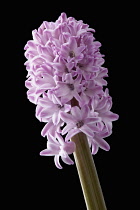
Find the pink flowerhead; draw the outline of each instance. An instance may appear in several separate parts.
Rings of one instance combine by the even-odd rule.
[[[60,156],[61,158],[65,163],[70,165],[74,163],[69,156],[69,154],[73,153],[75,149],[75,145],[74,142],[70,141],[66,142],[64,140],[60,134],[56,133],[56,138],[54,137],[50,134],[48,136],[47,149],[44,150],[40,152],[40,155],[45,156],[54,156],[54,161],[56,166],[60,169],[62,169],[62,167],[59,161]]]
[[[60,157],[66,164],[74,164],[69,155],[75,151],[75,144],[69,140],[77,133],[82,132],[86,134],[92,154],[96,154],[99,148],[101,148],[107,151],[111,148],[104,138],[112,134],[112,121],[118,120],[118,115],[111,112],[112,103],[112,99],[109,95],[108,89],[104,89],[102,88],[108,84],[104,78],[108,76],[108,72],[107,68],[103,67],[104,61],[104,57],[100,52],[101,43],[95,40],[93,34],[95,31],[82,21],[78,21],[72,17],[67,18],[66,14],[62,13],[56,22],[50,22],[44,21],[38,29],[32,32],[33,40],[28,41],[25,47],[26,52],[25,53],[27,60],[25,64],[28,72],[25,85],[28,89],[27,94],[28,99],[33,103],[36,104],[36,117],[42,122],[46,123],[41,133],[43,137],[47,136],[47,149],[43,150],[39,155],[48,156],[54,156],[55,164],[58,168],[62,168],[59,161]]]

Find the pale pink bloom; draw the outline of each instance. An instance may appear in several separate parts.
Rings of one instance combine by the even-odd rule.
[[[95,133],[93,137],[88,136],[87,138],[89,142],[89,146],[92,147],[92,154],[96,154],[97,153],[99,148],[104,149],[102,150],[108,151],[110,150],[110,146],[109,145],[103,138],[104,138],[110,135],[112,133],[110,133],[104,130],[106,130],[105,128],[101,131],[103,132]]]
[[[53,123],[51,118],[50,118],[43,128],[41,132],[41,134],[43,137],[47,136],[47,138],[49,134],[50,134],[55,137],[56,136],[56,132],[59,133],[61,133],[61,127],[64,126],[64,123],[61,119],[60,121],[57,125],[53,125],[55,124]]]
[[[89,114],[89,109],[87,105],[85,105],[85,106],[81,108],[81,110],[76,106],[72,107],[71,110],[71,114],[66,113],[62,112],[61,115],[62,120],[68,124],[63,128],[62,132],[62,136],[63,135],[67,133],[66,137],[66,141],[70,139],[71,137],[80,132],[82,132],[86,134],[88,136],[93,137],[94,133],[92,132],[99,130],[96,127],[95,123],[100,121],[100,118],[98,117],[90,117]],[[89,126],[91,123],[92,125],[89,128]]]
[[[54,160],[56,167],[59,167],[57,168],[62,169],[62,167],[59,161],[60,156],[63,161],[64,162],[69,165],[74,164],[73,160],[68,156],[73,153],[75,149],[75,143],[71,141],[65,142],[60,134],[56,133],[56,138],[49,134],[48,137],[47,145],[47,149],[44,150],[40,152],[40,155],[43,156],[54,156]],[[57,137],[57,141],[56,139]]]
[[[51,118],[54,125],[57,125],[60,121],[60,113],[63,112],[69,112],[71,108],[71,105],[67,104],[63,104],[59,98],[55,95],[52,96],[52,100],[49,99],[47,93],[46,95],[45,93],[43,98],[39,98],[38,103],[39,106],[43,107],[43,109],[41,109],[40,113],[36,114],[40,116],[40,118]]]
[[[55,92],[55,93],[59,98],[60,96],[63,103],[68,103],[66,102],[70,101],[74,96],[77,101],[80,101],[81,99],[78,93],[80,92],[81,85],[80,85],[82,77],[81,76],[80,74],[76,79],[73,79],[71,74],[70,73],[66,74],[65,80],[64,82],[60,81],[60,83],[58,80],[57,85]]]
[[[100,66],[100,70],[91,75],[93,76],[90,78],[94,79],[95,83],[99,86],[106,86],[107,85],[107,81],[103,79],[105,78],[103,77],[108,77],[108,72],[107,68],[101,67]]]
[[[82,91],[80,95],[81,99],[80,103],[79,103],[81,107],[84,106],[84,105],[89,103],[90,99],[94,97],[95,95],[99,94],[103,94],[103,91],[101,86],[99,86],[95,85],[94,81],[92,80],[87,80],[85,81],[86,80],[82,81]]]
[[[91,113],[93,116],[97,116],[101,118],[101,123],[100,121],[99,125],[101,129],[101,131],[104,126],[105,125],[108,132],[110,133],[112,129],[112,121],[114,121],[118,120],[119,116],[116,114],[110,111],[110,110],[112,106],[112,100],[110,96],[109,97],[108,89],[106,89],[104,94],[101,96],[95,95],[97,96],[93,97],[91,105],[92,107]]]
[[[78,45],[75,37],[70,37],[68,42],[62,45],[60,55],[61,56],[69,62],[74,61],[77,63],[78,63],[78,61],[82,60],[84,56],[83,53],[82,53],[85,48],[85,46],[83,45],[78,47]]]
[[[66,80],[65,79],[66,74],[71,73],[72,73],[73,76],[76,76],[77,75],[73,69],[74,65],[74,62],[69,62],[69,63],[65,61],[65,58],[64,60],[61,56],[59,59],[59,62],[53,63],[54,73],[56,75],[60,77],[62,77],[62,81]]]

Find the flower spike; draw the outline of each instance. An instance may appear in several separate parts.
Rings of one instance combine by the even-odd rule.
[[[69,17],[63,12],[55,22],[50,22],[44,21],[40,27],[32,32],[33,40],[28,41],[25,47],[25,56],[27,60],[25,64],[28,72],[27,79],[24,85],[28,88],[27,95],[28,99],[33,103],[37,105],[36,110],[36,117],[42,122],[46,123],[41,132],[42,136],[47,138],[47,149],[43,150],[40,154],[44,156],[52,155],[54,156],[55,164],[58,168],[62,168],[59,162],[60,157],[66,164],[73,164],[73,162],[70,158],[69,155],[73,153],[75,149],[74,143],[69,140],[77,134],[82,132],[87,136],[87,140],[91,149],[91,154],[96,154],[99,148],[101,148],[107,152],[110,148],[109,144],[104,139],[102,139],[112,134],[112,121],[118,120],[118,115],[111,112],[112,103],[112,99],[109,95],[108,89],[104,89],[102,88],[108,84],[104,78],[108,76],[108,72],[107,68],[103,67],[104,61],[104,56],[100,52],[101,43],[95,40],[94,34],[95,30],[88,27],[88,25],[83,23],[83,21],[77,21],[74,17]]]

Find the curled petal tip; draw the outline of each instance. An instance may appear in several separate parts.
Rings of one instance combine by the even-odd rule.
[[[116,120],[118,120],[119,119],[119,115],[117,113],[116,115]]]
[[[110,146],[108,144],[108,147],[107,145],[105,149],[103,150],[108,151],[110,150]]]
[[[43,151],[42,150],[39,154],[41,155],[39,156],[44,156],[46,153]]]

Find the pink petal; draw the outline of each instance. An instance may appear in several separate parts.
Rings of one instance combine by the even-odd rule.
[[[44,127],[41,132],[41,134],[44,138],[50,128],[53,126],[52,120],[50,119],[49,121]]]
[[[59,147],[59,143],[60,142],[56,141],[56,137],[51,135],[52,134],[48,133],[47,138],[48,138],[48,142],[52,143],[51,142],[54,144],[57,144]]]
[[[99,147],[95,141],[94,142],[93,137],[88,137],[89,143],[91,144],[89,144],[91,148],[92,145],[92,154],[95,155],[98,151]]]
[[[99,127],[94,124],[88,124],[88,127],[94,132],[100,132],[100,128],[97,128]]]
[[[52,154],[57,155],[55,154],[59,154],[60,148],[60,146],[58,144],[52,143],[48,141],[47,144],[47,148],[52,151]]]
[[[73,95],[78,102],[80,103],[81,102],[81,98],[77,92],[76,89],[73,93]]]
[[[86,71],[82,71],[83,77],[87,80],[89,80],[91,75],[91,73]]]
[[[67,47],[67,44],[64,43],[61,47],[61,55],[62,57],[67,59],[67,58],[69,54],[70,49],[68,45]]]
[[[27,95],[35,94],[36,90],[36,87],[34,87],[30,88],[27,92]]]
[[[82,107],[81,111],[82,119],[88,118],[87,117],[89,113],[89,109],[88,105],[86,105]]]
[[[60,115],[61,118],[64,122],[69,123],[75,123],[76,122],[74,117],[70,114],[63,112],[61,112]]]
[[[103,98],[99,100],[97,106],[97,108],[98,110],[103,109],[104,106],[106,105],[107,101],[106,97],[101,97]]]
[[[76,49],[76,54],[77,56],[81,54],[85,48],[85,46],[81,46]]]
[[[74,85],[75,87],[79,86],[80,82],[81,82],[82,76],[80,73],[74,81]]]
[[[98,76],[101,77],[107,77],[108,76],[107,73],[108,73],[108,69],[107,68],[103,68],[105,69],[101,70]]]
[[[43,117],[47,117],[47,118],[52,116],[54,114],[54,110],[50,108],[51,109],[46,108],[48,109],[44,109],[40,114],[40,117],[45,118]]]
[[[104,62],[105,60],[102,58],[98,59],[97,59],[95,63],[97,63],[94,65],[101,66]]]
[[[83,126],[78,129],[80,130],[87,135],[92,137],[94,134],[92,130],[86,125],[84,124]]]
[[[59,158],[61,156],[57,155],[54,157],[54,161],[57,168],[62,169],[62,166],[60,165]]]
[[[62,21],[62,22],[66,22],[67,21],[67,17],[66,13],[62,12],[60,17]]]
[[[74,163],[70,157],[69,156],[65,157],[63,157],[61,156],[62,159],[64,163],[68,164],[69,165],[73,165]]]
[[[90,124],[98,122],[102,121],[101,120],[101,118],[99,117],[90,117],[84,120],[85,124]]]
[[[52,94],[52,100],[54,104],[58,104],[62,105],[61,101],[56,95]]]
[[[101,111],[99,112],[104,114],[105,112],[109,112],[110,108],[111,110],[112,105],[112,101],[111,96],[109,99],[109,96],[106,100],[105,106],[100,110]]]
[[[50,83],[49,83],[46,81],[41,81],[36,85],[38,85],[40,89],[46,89],[44,90],[49,89],[55,87],[55,86]],[[40,83],[40,84],[39,85],[39,83]]]
[[[43,74],[44,78],[41,78],[36,81],[36,83],[39,87],[43,88],[47,87],[45,88],[52,88],[56,86],[55,83],[55,82],[52,76],[46,73],[44,76]]]
[[[94,41],[94,46],[95,44],[96,48],[98,48],[102,46],[100,42],[98,41]]]
[[[72,63],[66,63],[67,68],[71,70],[74,66],[74,62],[70,62]]]
[[[65,65],[61,63],[55,63],[53,64],[52,64],[54,68],[55,69],[59,72],[60,70],[60,72],[64,72],[64,69]]]
[[[47,98],[45,99],[41,99],[41,98],[38,100],[38,104],[43,107],[48,108],[52,107],[54,104],[51,102],[53,101],[51,101]]]
[[[76,57],[76,60],[79,61],[83,59],[84,58],[84,54],[80,53],[82,54],[78,54]]]
[[[61,145],[64,145],[64,140],[62,136],[58,133],[56,133],[56,137]]]
[[[102,131],[104,127],[104,123],[102,122],[97,122],[97,127],[100,128],[98,129]]]
[[[34,41],[30,41],[32,40],[28,41],[25,47],[25,48],[29,47],[32,49],[36,49],[36,43],[35,45]],[[27,49],[25,49],[25,50],[26,50]]]
[[[97,144],[93,143],[95,144],[92,144],[92,154],[95,155],[98,151],[99,148]]]
[[[105,113],[101,113],[103,114],[101,115],[103,119],[104,122],[104,120],[107,121],[114,121],[118,120],[119,116],[119,115],[114,113],[110,111],[109,111]]]
[[[70,90],[66,84],[67,83],[59,82],[58,81],[58,86],[56,90],[55,89],[55,93],[57,97],[66,96],[68,93],[69,95]]]
[[[58,124],[60,119],[59,116],[59,112],[55,112],[52,116],[52,120],[55,126],[56,125]],[[53,112],[54,112],[54,111],[53,110]]]
[[[68,141],[63,144],[63,149],[67,154],[71,154],[75,151],[76,147],[75,143],[72,141]]]
[[[66,95],[65,96],[61,96],[61,102],[64,104],[69,102],[70,100],[71,102],[71,98],[72,99],[74,94],[73,93],[75,92],[71,91]]]
[[[56,138],[56,132],[62,133],[61,132],[60,125],[62,123],[60,123],[56,125],[52,124],[54,125],[50,127],[52,128],[50,128],[47,135],[50,134],[54,137]]]
[[[71,105],[67,104],[66,105],[65,103],[64,108],[60,109],[63,111],[64,109],[64,112],[69,112],[71,109]]]
[[[40,153],[41,156],[54,156],[55,154],[51,151],[53,150],[46,149],[44,151],[43,149]]]
[[[103,138],[110,136],[112,134],[112,130],[108,131],[108,130],[105,132],[103,132],[98,135]]]
[[[28,49],[25,53],[25,58],[26,56],[26,54],[30,54],[34,56],[38,55],[38,52],[35,50],[31,50],[29,47]]]
[[[33,30],[32,33],[33,38],[35,42],[36,43],[42,44],[41,43],[41,39],[37,31],[38,30]]]
[[[65,141],[65,143],[64,143],[62,148],[67,154],[71,154],[75,151],[76,147],[75,143],[72,141]]]
[[[71,73],[67,73],[69,74],[66,74],[65,79],[66,79],[66,83],[71,84],[73,84],[73,79]]]
[[[89,90],[85,91],[85,95],[86,94],[91,97],[94,97],[92,96],[100,93],[101,93],[102,89],[102,87],[100,86],[98,86],[93,89],[87,89]]]
[[[93,73],[94,72],[98,72],[99,71],[99,67],[95,66],[93,66],[91,68]]]
[[[71,113],[77,121],[77,122],[82,120],[82,118],[81,111],[78,106],[75,106],[71,108]]]
[[[75,129],[71,129],[66,136],[65,140],[67,141],[73,137],[75,135],[80,132],[80,130],[76,128]]]
[[[26,80],[25,83],[25,87],[29,89],[30,88],[32,88],[32,83],[31,85],[32,81]]]
[[[97,85],[102,86],[107,86],[107,81],[101,78],[97,78],[99,77],[95,78],[95,80],[97,84]]]
[[[81,99],[79,100],[81,100],[79,104],[80,104],[80,107],[82,107],[87,104],[88,104],[90,99],[83,91],[80,95]]]
[[[66,134],[68,131],[75,127],[75,123],[71,123],[69,124],[68,124],[64,127],[62,131],[62,135]]]
[[[29,101],[35,104],[37,104],[38,96],[36,95],[28,95],[28,97]]]
[[[69,44],[70,49],[74,51],[77,49],[77,43],[75,38],[74,37],[70,37]]]
[[[39,105],[37,105],[36,108],[36,116],[39,116],[43,108]]]
[[[106,127],[108,132],[110,133],[112,129],[112,122],[105,122]]]
[[[110,150],[110,146],[109,145],[105,140],[100,137],[99,138],[96,134],[96,136],[94,136],[95,143],[96,141],[100,148],[101,148],[106,151],[109,151]]]

